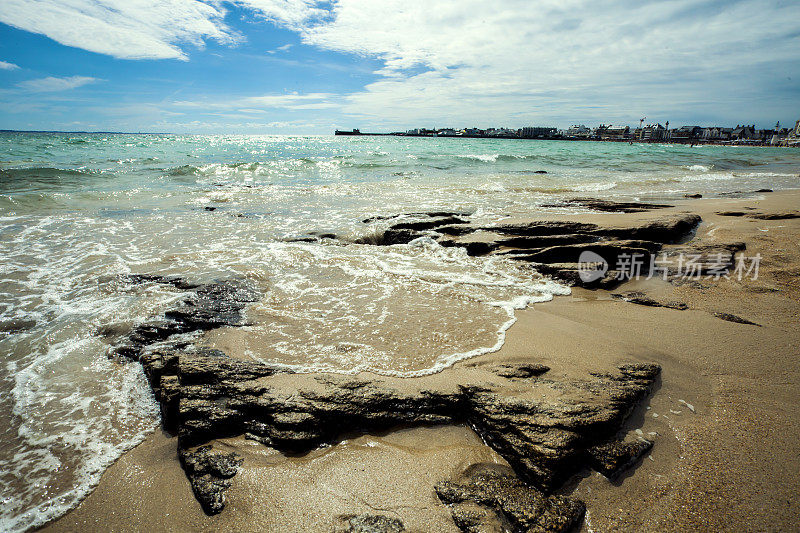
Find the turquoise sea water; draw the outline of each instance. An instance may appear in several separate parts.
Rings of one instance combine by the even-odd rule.
[[[363,223],[367,217],[430,210],[471,212],[473,219],[489,225],[511,215],[531,215],[555,197],[592,196],[666,200],[692,191],[711,196],[732,192],[800,187],[800,149],[651,145],[616,143],[393,137],[216,136],[0,133],[0,413],[0,530],[26,530],[64,513],[84,496],[109,464],[158,425],[158,411],[138,366],[107,358],[110,340],[97,334],[99,327],[122,332],[158,315],[183,296],[173,288],[126,285],[119,280],[123,273],[177,274],[195,281],[241,278],[259,289],[265,297],[247,310],[250,325],[232,340],[224,333],[194,339],[195,343],[221,346],[244,357],[303,370],[372,371],[409,376],[439,370],[455,361],[499,347],[517,309],[568,291],[524,267],[500,258],[469,258],[460,249],[444,248],[429,240],[383,248],[348,243],[384,229],[389,222]],[[311,243],[287,242],[315,231],[337,234],[340,239]]]

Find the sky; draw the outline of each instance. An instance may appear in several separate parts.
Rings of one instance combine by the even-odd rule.
[[[417,127],[504,127],[621,124],[637,126],[641,118],[674,126],[755,124],[759,127],[792,126],[800,116],[800,0],[324,0],[1,0],[0,5],[0,129],[201,133],[330,134],[335,128],[368,131],[400,131]]]

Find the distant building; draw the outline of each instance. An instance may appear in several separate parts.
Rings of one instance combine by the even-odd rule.
[[[708,127],[704,128],[701,134],[701,138],[704,140],[713,141],[720,140],[721,136],[721,128],[717,127]]]
[[[557,133],[557,129],[553,127],[524,127],[519,130],[519,136],[525,138],[550,138],[555,137]]]
[[[683,126],[670,132],[670,139],[673,141],[690,141],[700,139],[703,134],[703,128],[696,126]]]
[[[621,126],[603,125],[601,124],[595,131],[595,138],[603,140],[622,140],[630,138],[630,126]]]
[[[445,129],[441,129],[436,132],[437,136],[449,137],[456,136],[456,132],[454,129],[450,128],[443,128]]]
[[[663,141],[671,138],[669,130],[660,124],[649,124],[642,128],[637,128],[634,133],[634,138],[645,141]]]
[[[583,125],[573,125],[564,132],[565,136],[572,138],[587,138],[591,136],[591,129]]]
[[[790,130],[788,135],[786,141],[785,141],[787,145],[795,146],[800,145],[800,120],[798,120],[795,125],[794,129]]]
[[[740,141],[747,140],[753,140],[757,138],[754,124],[751,126],[743,125],[737,125],[737,127],[733,129],[731,135],[731,139]]]

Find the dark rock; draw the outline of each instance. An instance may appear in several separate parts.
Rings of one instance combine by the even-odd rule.
[[[385,230],[382,240],[381,245],[407,244],[412,241],[420,237],[425,236],[425,234],[418,231],[414,231],[406,229],[392,229]]]
[[[795,219],[800,218],[800,213],[796,212],[786,212],[782,213],[751,213],[747,215],[749,218],[761,220],[780,220]]]
[[[539,376],[550,370],[550,368],[544,365],[529,363],[519,363],[517,364],[504,364],[494,368],[493,372],[502,377],[509,378],[520,378],[522,379]]]
[[[212,212],[218,209],[216,208],[218,207],[209,206],[205,206],[204,209],[205,211],[209,211]]]
[[[597,211],[607,212],[628,213],[634,213],[648,211],[655,209],[675,207],[673,205],[636,202],[618,202],[593,198],[572,198],[559,203],[549,204],[544,204],[543,207],[554,207],[577,206]]]
[[[611,265],[616,264],[621,255],[634,256],[642,259],[645,263],[649,263],[650,255],[662,247],[659,243],[650,241],[630,240],[620,240],[616,241],[603,241],[581,244],[554,246],[535,251],[523,258],[527,260],[542,263],[577,263],[581,254],[585,251],[590,251],[599,255]],[[523,259],[522,255],[516,259]]]
[[[468,234],[477,231],[477,228],[472,227],[467,225],[454,225],[452,226],[445,226],[437,227],[436,230],[437,232],[442,234],[454,236],[458,236]]]
[[[566,245],[586,243],[597,241],[599,237],[595,235],[585,234],[565,234],[561,235],[550,235],[531,237],[513,237],[504,239],[497,241],[497,244],[503,247],[517,248],[519,249],[542,248],[558,245]]]
[[[677,214],[661,217],[635,226],[624,228],[601,228],[596,231],[597,234],[624,239],[634,239],[652,241],[665,244],[678,242],[695,230],[702,220],[700,216],[695,214]]]
[[[653,299],[641,292],[629,291],[628,292],[611,294],[612,298],[618,299],[623,301],[640,305],[655,307],[662,307],[679,310],[685,310],[689,308],[684,302],[660,302]]]
[[[736,253],[746,248],[745,242],[736,242],[732,243],[725,243],[703,244],[692,243],[682,246],[665,249],[663,254],[659,257],[659,268],[667,271],[667,278],[676,276],[693,278],[703,276],[712,276],[719,277],[729,275],[731,270],[734,266],[736,258]]]
[[[572,234],[585,233],[591,233],[599,228],[596,224],[573,222],[547,221],[537,221],[523,224],[507,224],[482,228],[487,231],[503,234],[521,236],[538,236]]]
[[[384,515],[366,514],[360,515],[344,515],[339,517],[339,524],[334,529],[334,533],[400,533],[406,531],[403,523],[399,518],[388,517]]]
[[[441,482],[435,486],[436,495],[450,507],[456,524],[464,531],[487,531],[481,526],[497,525],[502,527],[504,522],[509,523],[511,531],[550,532],[567,532],[579,524],[585,512],[585,506],[580,500],[559,496],[547,495],[521,482],[509,469],[493,464],[479,464],[469,467],[458,482]],[[485,511],[493,511],[494,517]]]
[[[532,267],[539,272],[552,278],[576,286],[592,289],[611,289],[622,283],[623,278],[617,270],[608,270],[603,273],[602,269],[608,266],[598,263],[595,264],[591,263],[579,265],[578,263],[553,263],[549,264],[541,263],[531,263]],[[586,270],[597,270],[601,272],[601,275],[592,279],[585,279],[581,274],[581,266]]]
[[[760,326],[759,324],[753,322],[733,314],[720,312],[715,312],[712,314],[716,317],[726,321],[742,324]]]
[[[543,170],[538,170],[533,172],[535,174],[548,174],[548,172]]]
[[[702,198],[702,194],[696,193],[692,194],[684,194],[684,197],[687,198],[697,199],[698,198]]]
[[[698,215],[688,213],[664,216],[632,226],[624,227],[601,227],[595,224],[575,222],[549,221],[540,221],[523,224],[510,224],[481,228],[486,231],[502,234],[524,237],[539,237],[548,236],[559,237],[579,235],[591,242],[589,239],[607,238],[648,241],[665,244],[679,242],[692,232],[702,220]]]
[[[653,447],[653,442],[649,440],[637,438],[630,438],[626,440],[615,440],[592,447],[588,451],[591,466],[596,470],[608,478],[613,479],[618,476],[621,472],[639,460],[643,454],[649,451]]]
[[[441,240],[440,245],[447,247],[460,247],[465,248],[469,256],[480,256],[485,255],[497,249],[498,245],[493,242],[482,242],[478,241],[470,242],[462,242],[450,240]]]
[[[35,319],[13,318],[0,321],[0,333],[17,333],[29,330],[35,327],[37,323]]]
[[[164,318],[144,323],[134,328],[128,337],[113,349],[113,354],[137,359],[146,346],[167,340],[174,335],[213,329],[218,327],[242,325],[241,312],[246,304],[257,300],[258,296],[254,290],[247,286],[238,282],[228,281],[205,284],[194,284],[179,278],[153,275],[128,275],[123,278],[130,283],[157,283],[170,285],[182,290],[194,292],[193,297],[185,300],[178,306],[165,313]]]
[[[767,188],[763,188],[755,191],[753,192],[758,193],[771,193],[774,191],[771,189]]]
[[[225,454],[212,452],[212,446],[206,445],[193,450],[179,449],[179,456],[185,472],[190,481],[194,494],[207,514],[212,515],[221,512],[225,504],[224,492],[231,486],[231,479],[237,472],[243,461],[241,457],[234,453]]]
[[[741,211],[723,211],[715,213],[718,215],[732,217],[745,217],[758,220],[783,220],[800,218],[800,213],[796,212],[770,213],[747,212]]]
[[[297,242],[312,243],[317,242],[320,240],[318,238],[314,237],[298,237],[294,238],[289,238],[284,241],[284,242],[291,243],[299,243]]]
[[[470,216],[472,214],[467,212],[445,211],[429,211],[425,212],[415,212],[403,214],[399,214],[384,216],[380,215],[367,218],[362,221],[364,223],[369,223],[377,221],[396,219],[404,216],[413,217],[426,217],[437,218]]]
[[[395,224],[390,228],[393,230],[407,230],[420,231],[429,230],[443,226],[448,226],[456,224],[465,224],[468,222],[460,218],[451,216],[451,217],[436,218],[432,220],[413,222],[406,222]]]

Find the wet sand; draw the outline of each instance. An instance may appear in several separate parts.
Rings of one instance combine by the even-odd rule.
[[[455,381],[463,369],[495,362],[528,361],[549,365],[551,375],[579,376],[629,361],[655,361],[663,367],[660,386],[627,423],[629,431],[639,430],[655,440],[655,447],[643,461],[615,483],[588,471],[561,491],[585,500],[588,511],[583,531],[713,531],[790,530],[798,528],[800,480],[800,423],[796,416],[800,402],[800,332],[800,219],[770,220],[720,216],[715,212],[754,209],[768,213],[792,211],[800,207],[800,193],[793,191],[741,198],[679,201],[675,208],[647,213],[546,216],[541,218],[608,223],[632,218],[650,218],[677,211],[692,211],[704,217],[694,239],[706,243],[746,241],[746,255],[762,254],[758,279],[706,281],[675,286],[659,280],[629,282],[614,291],[641,290],[656,300],[686,302],[688,311],[643,306],[612,299],[608,291],[574,289],[573,294],[520,312],[502,350],[460,363],[434,379]],[[244,465],[227,494],[228,505],[222,513],[210,518],[202,512],[178,463],[174,439],[159,431],[124,456],[104,474],[99,486],[80,506],[44,529],[51,531],[206,531],[332,531],[340,524],[339,515],[377,513],[400,518],[411,531],[457,531],[447,508],[438,501],[431,487],[440,480],[451,478],[475,462],[505,462],[463,425],[403,429],[379,435],[351,435],[339,444],[298,457],[287,457],[243,438],[216,442],[244,455]],[[761,325],[756,326],[724,321],[711,314],[716,312],[732,313]]]

